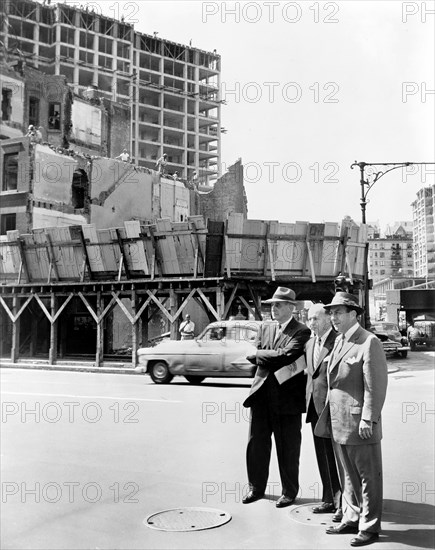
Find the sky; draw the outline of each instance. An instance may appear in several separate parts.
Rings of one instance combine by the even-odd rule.
[[[221,57],[221,97],[227,102],[222,108],[222,124],[227,131],[222,137],[222,171],[241,157],[244,165],[249,218],[284,222],[307,221],[314,223],[339,221],[348,214],[357,222],[361,221],[359,168],[350,169],[353,162],[435,162],[434,123],[434,36],[435,2],[359,1],[316,2],[312,0],[295,2],[262,1],[232,2],[168,0],[150,1],[105,0],[87,3],[107,14],[134,23],[135,30],[185,44],[209,51],[217,50]],[[412,204],[418,190],[434,183],[435,166],[415,166],[393,171],[379,179],[368,194],[367,221],[379,221],[381,228],[396,221],[412,220]]]

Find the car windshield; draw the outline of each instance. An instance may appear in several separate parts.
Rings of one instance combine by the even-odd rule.
[[[247,342],[254,343],[257,332],[257,327],[253,326],[236,325],[222,327],[216,326],[209,327],[199,338],[203,341],[224,341],[229,340],[237,342]]]

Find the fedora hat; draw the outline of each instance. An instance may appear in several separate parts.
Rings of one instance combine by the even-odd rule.
[[[278,287],[272,297],[272,298],[263,301],[263,303],[286,302],[293,304],[296,304],[296,296],[295,292],[291,289],[284,287]]]
[[[324,309],[329,310],[333,307],[338,306],[345,306],[354,310],[359,314],[363,313],[363,308],[359,304],[357,299],[354,295],[344,292],[337,292],[330,303],[324,306]]]

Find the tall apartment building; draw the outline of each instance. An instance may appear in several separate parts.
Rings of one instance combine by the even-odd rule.
[[[413,242],[412,233],[406,231],[401,224],[394,233],[381,237],[379,233],[375,233],[369,239],[369,274],[374,283],[390,277],[392,278],[413,277],[414,272],[413,267]]]
[[[220,143],[221,131],[220,68],[221,60],[220,55],[135,31],[132,24],[67,4],[44,4],[31,0],[2,0],[0,9],[3,22],[0,35],[5,51],[15,57],[16,61],[36,68],[50,75],[64,75],[76,94],[93,91],[96,97],[104,97],[131,107],[131,137],[130,150],[133,161],[142,167],[155,168],[157,159],[167,153],[167,171],[187,180],[193,179],[195,171],[199,184],[211,185],[220,174],[221,158]]]
[[[423,188],[418,191],[416,200],[412,204],[414,229],[413,227],[414,250],[414,264],[415,276],[435,278],[435,236],[434,223],[435,201],[435,185]]]

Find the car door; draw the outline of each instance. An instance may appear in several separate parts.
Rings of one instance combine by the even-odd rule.
[[[255,354],[256,348],[254,344],[257,333],[257,328],[252,326],[234,325],[231,329],[227,331],[227,341],[226,345],[223,371],[226,376],[250,376],[255,368],[245,357],[249,355]]]
[[[186,356],[185,369],[186,373],[190,374],[207,375],[215,375],[223,370],[223,366],[226,346],[226,327],[220,327],[214,326],[207,329],[200,338],[196,339],[196,345],[191,353]]]

